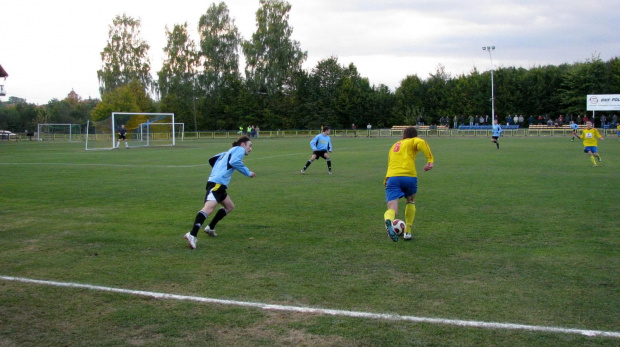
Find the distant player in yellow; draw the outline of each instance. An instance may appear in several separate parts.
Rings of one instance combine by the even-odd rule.
[[[617,134],[620,142],[620,123],[618,124],[617,125]]]
[[[434,163],[434,158],[430,149],[426,141],[417,137],[418,133],[416,127],[408,127],[403,132],[403,139],[395,143],[391,148],[389,152],[387,173],[384,181],[387,206],[387,210],[384,214],[384,219],[388,235],[394,242],[398,242],[398,236],[393,229],[392,223],[396,217],[398,209],[398,200],[402,197],[406,197],[405,220],[406,227],[404,234],[404,240],[411,240],[412,234],[412,225],[416,214],[415,199],[417,191],[417,172],[415,166],[415,158],[418,152],[422,152],[426,158],[427,163],[424,167],[425,171],[432,170]]]
[[[594,166],[598,166],[596,160],[598,159],[599,162],[601,162],[601,157],[597,148],[598,142],[597,138],[604,142],[604,138],[600,134],[596,128],[593,128],[592,122],[586,122],[586,127],[579,136],[576,132],[574,134],[583,140],[584,150],[585,153],[589,154],[591,160]]]

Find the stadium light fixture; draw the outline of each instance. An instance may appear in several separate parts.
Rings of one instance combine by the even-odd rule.
[[[494,68],[492,58],[491,51],[495,50],[495,46],[483,46],[482,49],[486,51],[488,51],[491,63],[491,90],[492,96],[491,94],[492,110],[492,114],[491,123],[493,126],[495,118],[494,111],[495,107],[494,106],[494,84],[493,80]]]

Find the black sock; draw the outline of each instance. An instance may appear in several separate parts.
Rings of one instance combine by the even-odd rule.
[[[192,229],[189,233],[193,236],[197,236],[197,234],[202,225],[202,223],[206,220],[207,216],[203,211],[199,211],[197,215],[196,216],[194,224]]]
[[[308,160],[306,164],[303,168],[303,170],[305,170],[311,165],[312,161]]]
[[[212,230],[214,230],[217,223],[227,215],[227,213],[225,209],[224,208],[220,208],[209,224],[209,228]]]
[[[499,142],[496,142],[497,149],[499,149]]]
[[[332,168],[331,165],[331,160],[327,160],[328,171],[329,170],[330,172]]]

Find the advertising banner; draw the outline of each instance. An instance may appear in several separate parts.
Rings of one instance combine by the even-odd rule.
[[[587,107],[587,111],[607,111],[620,110],[620,94],[605,94],[603,95],[587,95],[587,101],[586,99]]]

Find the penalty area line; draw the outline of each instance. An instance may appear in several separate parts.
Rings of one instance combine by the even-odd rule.
[[[149,297],[160,299],[190,301],[226,305],[256,308],[267,310],[341,316],[356,318],[376,319],[447,325],[464,327],[506,330],[518,330],[538,332],[573,334],[578,334],[590,337],[603,337],[620,338],[620,332],[593,330],[567,328],[506,323],[448,319],[422,317],[393,314],[382,314],[366,312],[330,309],[260,303],[243,301],[219,299],[164,293],[125,289],[77,283],[40,280],[7,276],[0,276],[0,280],[28,283],[59,287],[77,288]]]

